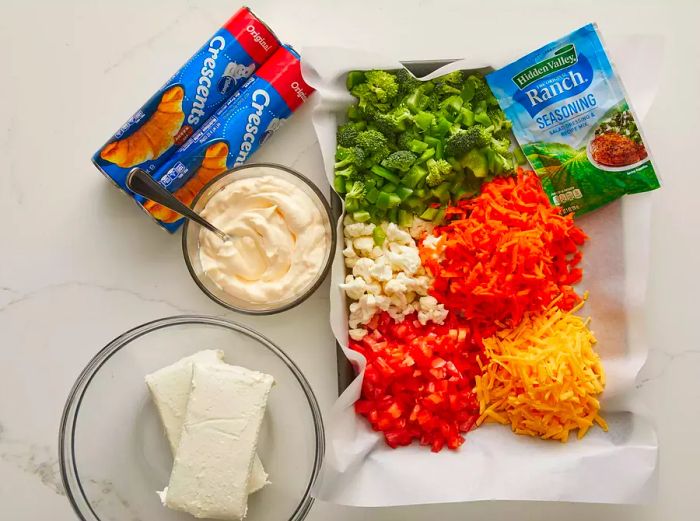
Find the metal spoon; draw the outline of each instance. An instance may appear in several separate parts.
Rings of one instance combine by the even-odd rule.
[[[164,206],[176,212],[206,228],[215,234],[223,241],[230,241],[231,237],[227,234],[213,225],[208,221],[181,202],[157,182],[148,174],[140,168],[133,168],[129,173],[126,180],[126,184],[129,189],[138,194]]]

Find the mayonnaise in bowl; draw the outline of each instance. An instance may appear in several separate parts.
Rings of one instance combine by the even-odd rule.
[[[204,228],[186,229],[197,237],[197,252],[190,251],[187,242],[193,242],[185,237],[185,248],[191,271],[201,288],[221,304],[241,311],[260,312],[273,312],[288,308],[300,301],[317,285],[329,262],[332,239],[328,210],[316,190],[310,190],[309,182],[297,174],[271,165],[249,165],[224,175],[225,181],[216,191],[203,190],[204,206],[197,205],[202,216],[233,238],[229,241],[224,241]]]

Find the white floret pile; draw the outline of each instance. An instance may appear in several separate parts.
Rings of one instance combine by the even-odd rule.
[[[420,323],[424,325],[429,321],[442,324],[449,312],[433,297],[428,295],[430,281],[421,264],[418,248],[410,233],[393,223],[381,223],[386,236],[382,246],[377,246],[373,240],[374,224],[354,222],[350,217],[346,217],[344,223],[345,248],[343,252],[346,266],[353,272],[346,276],[345,283],[340,286],[351,300],[349,320],[350,329],[349,334],[353,340],[360,340],[367,334],[367,330],[361,326],[367,324],[377,312],[386,311],[397,322],[403,321],[406,316],[415,312]]]

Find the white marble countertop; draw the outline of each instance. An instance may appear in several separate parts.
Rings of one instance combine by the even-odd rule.
[[[0,205],[5,217],[0,250],[0,368],[0,518],[20,521],[76,519],[61,489],[57,461],[57,426],[68,390],[87,361],[114,336],[145,321],[182,312],[221,315],[255,327],[285,348],[307,375],[325,411],[336,398],[335,351],[328,321],[327,283],[297,309],[273,317],[251,318],[224,311],[208,300],[189,279],[181,254],[179,237],[166,235],[98,174],[88,158],[116,128],[238,5],[223,1],[52,1],[3,2],[0,12],[0,153],[5,167],[0,177]],[[698,31],[700,4],[691,0],[671,2],[618,1],[566,3],[553,0],[503,0],[470,7],[464,1],[326,2],[319,0],[284,2],[260,0],[250,4],[283,38],[296,45],[376,46],[401,58],[427,59],[481,55],[488,46],[522,52],[594,19],[606,34],[654,33],[666,37],[666,61],[658,97],[643,125],[666,184],[654,197],[652,269],[647,306],[651,359],[638,384],[656,419],[660,443],[659,500],[652,506],[620,506],[498,502],[365,510],[316,503],[309,520],[400,519],[408,521],[431,517],[445,519],[608,520],[697,519],[699,502],[694,471],[699,462],[700,341],[696,295],[700,294],[697,195],[699,177],[693,162],[700,111],[697,92],[700,81]],[[274,137],[255,158],[290,164],[326,187],[308,107],[304,108]],[[300,321],[313,335],[299,333]],[[498,5],[498,17],[488,12]]]

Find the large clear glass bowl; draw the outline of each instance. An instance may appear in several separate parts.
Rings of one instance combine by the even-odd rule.
[[[323,424],[318,404],[308,382],[293,361],[278,347],[255,331],[224,319],[202,316],[178,316],[154,321],[132,329],[112,341],[93,358],[77,379],[65,406],[59,436],[61,474],[68,498],[79,518],[85,521],[184,521],[194,519],[186,514],[172,511],[162,506],[156,492],[167,486],[172,465],[172,458],[159,418],[144,381],[145,375],[203,349],[222,349],[226,362],[271,374],[275,379],[261,431],[258,452],[272,483],[249,497],[248,521],[303,520],[314,502],[309,490],[319,471],[324,449]]]
[[[306,194],[322,215],[329,243],[320,270],[299,294],[289,296],[286,300],[261,304],[254,304],[228,294],[206,275],[201,264],[199,252],[199,235],[201,228],[198,224],[188,220],[183,227],[182,243],[185,260],[188,270],[198,287],[215,302],[231,310],[249,314],[261,315],[277,313],[287,310],[301,303],[319,287],[329,270],[336,243],[336,232],[332,222],[330,206],[318,187],[310,180],[298,172],[285,166],[271,163],[254,163],[238,167],[221,174],[210,181],[198,194],[193,201],[191,206],[198,213],[202,211],[208,202],[215,194],[228,185],[238,180],[254,177],[271,176],[278,177],[292,184]]]

